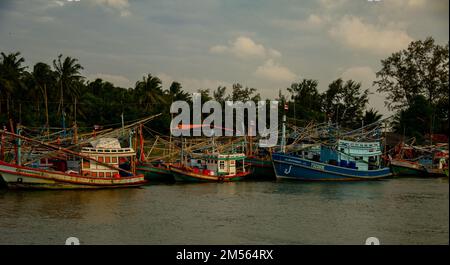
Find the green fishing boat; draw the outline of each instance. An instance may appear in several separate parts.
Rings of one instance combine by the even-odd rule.
[[[394,176],[422,176],[426,174],[425,168],[417,162],[413,162],[404,160],[402,160],[395,159],[391,161],[390,166],[392,172]]]
[[[149,162],[140,162],[140,163],[136,165],[136,170],[139,174],[143,174],[146,180],[160,182],[175,182],[174,178],[170,169],[170,164],[161,163],[156,165]]]
[[[246,158],[244,163],[249,166],[250,166],[250,169],[251,173],[250,178],[261,179],[276,179],[276,177],[272,162],[270,158],[271,157],[265,158],[257,157],[255,156],[251,156],[253,157],[248,157]]]

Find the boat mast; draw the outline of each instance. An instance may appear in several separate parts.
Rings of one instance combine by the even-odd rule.
[[[172,155],[172,132],[170,129],[169,142],[169,162],[173,161],[172,160],[171,157],[172,159],[171,153]],[[171,113],[171,122],[173,119],[173,113]],[[172,102],[173,104],[173,99]]]
[[[253,134],[252,127],[254,125],[254,121],[250,121],[251,125],[249,129],[249,146],[248,155],[252,156],[253,154],[253,139],[252,132]]]
[[[144,146],[143,127],[143,123],[139,124],[139,135],[140,139],[139,140],[139,144],[140,154],[139,161],[143,162],[147,159],[145,159]]]
[[[62,114],[62,118],[63,134],[63,139],[67,138],[66,137],[66,132],[65,117],[65,112],[63,109]]]
[[[75,110],[74,111],[74,144],[77,144],[78,143],[78,139],[77,122],[77,100],[75,97],[74,106]]]
[[[4,158],[4,154],[5,148],[4,150],[5,138],[4,133],[1,133],[1,137],[0,150],[0,160],[2,160],[3,162]],[[4,130],[6,129],[4,126]]]
[[[18,138],[17,141],[17,153],[16,164],[20,166],[21,164],[21,138]],[[21,131],[20,124],[18,124],[16,128],[17,132],[17,135],[20,135]]]
[[[282,127],[282,131],[281,148],[281,152],[284,153],[286,152],[286,135],[285,137],[286,131],[286,116],[287,115],[283,114]]]
[[[123,136],[125,131],[124,124],[124,116],[122,111],[121,116],[122,130],[122,136]]]
[[[184,162],[184,149],[183,136],[181,136],[181,150],[180,154],[181,154],[180,162],[183,166]]]

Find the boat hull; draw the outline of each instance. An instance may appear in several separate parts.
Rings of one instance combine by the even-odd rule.
[[[245,164],[251,167],[250,168],[251,173],[249,177],[255,179],[276,179],[276,175],[274,170],[272,161],[271,160],[267,160],[255,158],[246,158],[245,160]]]
[[[274,167],[277,178],[284,179],[292,179],[308,181],[350,181],[373,180],[387,178],[391,176],[390,169],[386,168],[375,170],[363,171],[355,169],[339,167],[309,160],[283,154],[279,153],[275,153],[271,155]]]
[[[171,166],[170,168],[172,173],[174,177],[177,182],[231,182],[244,180],[246,177],[250,175],[250,172],[246,172],[234,175],[226,176],[216,176],[200,174],[192,172],[190,172],[185,169]]]
[[[142,164],[141,165],[137,165],[136,170],[139,174],[143,174],[146,180],[152,181],[163,182],[171,182],[175,181],[175,180],[171,171],[169,168],[160,167],[156,167],[152,165]]]
[[[448,171],[447,173],[443,170],[445,169],[431,168],[426,168],[426,173],[428,177],[433,178],[437,178],[448,177]]]
[[[394,176],[422,176],[426,174],[426,172],[424,168],[418,164],[402,161],[392,160],[394,161],[391,161],[390,167]]]
[[[7,187],[13,189],[94,189],[117,188],[135,187],[143,185],[147,182],[142,175],[128,177],[112,178],[95,178],[72,174],[68,174],[64,173],[20,166],[7,163],[0,161],[0,174]]]

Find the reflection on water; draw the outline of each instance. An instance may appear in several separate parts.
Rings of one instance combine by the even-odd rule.
[[[366,238],[372,236],[379,238],[382,244],[448,244],[449,201],[448,192],[448,179],[405,179],[364,182],[319,182],[275,181],[223,183],[149,185],[141,188],[87,191],[14,191],[0,190],[0,244],[64,244],[66,238],[72,236],[78,237],[82,244],[364,244]]]

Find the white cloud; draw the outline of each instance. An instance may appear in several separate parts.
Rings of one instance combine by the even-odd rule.
[[[35,20],[38,22],[46,23],[48,22],[52,22],[56,19],[54,17],[48,16],[38,16],[40,17],[36,17]]]
[[[127,88],[133,86],[133,83],[127,78],[121,75],[116,75],[100,73],[95,73],[97,74],[88,75],[88,77],[87,78],[92,81],[93,81],[98,78],[102,79],[102,80],[110,82],[116,86]]]
[[[347,0],[320,0],[319,3],[322,8],[329,9],[334,9],[339,7],[347,3],[349,1]],[[368,0],[364,0],[366,1]]]
[[[281,53],[274,49],[269,48],[265,48],[262,44],[258,44],[254,42],[250,37],[241,36],[232,42],[230,42],[228,46],[220,45],[213,46],[208,50],[212,53],[219,54],[224,54],[228,53],[232,54],[237,57],[242,59],[251,58],[267,58],[280,57]]]
[[[40,3],[40,7],[39,5],[38,10],[44,10],[51,9],[55,8],[62,7],[66,4],[65,3],[64,1],[57,0],[53,0],[55,1],[47,1]]]
[[[359,17],[345,16],[332,27],[329,32],[333,38],[352,49],[360,49],[379,54],[385,54],[397,51],[406,48],[413,39],[406,32],[402,30],[381,28],[374,25],[364,23]]]
[[[263,79],[272,81],[281,82],[290,82],[296,79],[297,76],[290,70],[286,67],[276,63],[271,59],[269,59],[262,65],[258,67],[254,74],[256,76]]]
[[[53,6],[64,6],[64,2],[60,1],[57,0],[57,1],[52,2],[54,3]]]
[[[224,53],[228,51],[228,47],[221,45],[217,45],[210,48],[210,50],[211,53],[218,53],[216,54]]]
[[[314,14],[310,14],[307,19],[302,20],[290,19],[276,19],[272,21],[272,24],[281,28],[287,29],[290,30],[316,30],[322,27],[328,20],[328,18],[324,17]]]
[[[367,87],[371,87],[372,86],[372,82],[374,81],[376,77],[375,73],[372,69],[371,67],[365,66],[358,66],[356,67],[351,67],[345,70],[341,75],[344,80],[351,79],[355,81],[362,82],[363,85]]]
[[[408,6],[416,8],[419,7],[423,7],[425,5],[426,1],[424,0],[408,0],[407,3],[408,1]]]
[[[423,0],[392,0],[387,3],[391,5],[394,4],[398,6],[413,8],[419,8],[424,7],[427,1]]]
[[[115,10],[119,12],[120,16],[125,17],[123,16],[128,16],[132,13],[129,11],[129,7],[130,5],[128,0],[94,0],[93,2],[97,5],[99,5],[105,7],[105,8]]]

